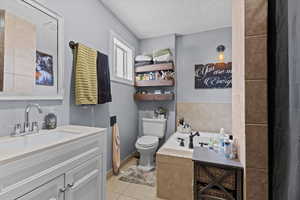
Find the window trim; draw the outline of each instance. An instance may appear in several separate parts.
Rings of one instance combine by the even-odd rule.
[[[134,79],[135,81],[134,72],[134,64],[135,52],[136,52],[135,48],[126,41],[119,35],[113,31],[110,31],[110,46],[109,44],[110,50],[110,71],[112,72],[111,75],[111,81],[113,82],[120,83],[132,86],[134,85]],[[116,49],[114,47],[114,40],[115,38],[126,45],[128,48],[132,50],[132,80],[130,80],[123,78],[119,77],[116,75],[115,60],[115,53]],[[126,54],[127,52],[123,48],[119,46],[119,48],[125,51]],[[124,74],[127,69],[128,69],[127,66],[125,71],[124,69]],[[126,60],[126,65],[128,64]]]

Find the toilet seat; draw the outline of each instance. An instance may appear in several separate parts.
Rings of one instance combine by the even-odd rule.
[[[159,140],[158,137],[152,136],[143,136],[141,137],[137,140],[137,144],[141,146],[142,147],[147,148],[155,146],[157,143],[158,145]]]

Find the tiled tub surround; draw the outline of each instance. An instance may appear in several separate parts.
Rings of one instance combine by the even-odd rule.
[[[164,149],[171,149],[175,150],[184,151],[193,152],[193,149],[189,149],[189,134],[177,132],[173,134],[163,146]],[[221,134],[216,133],[204,132],[199,132],[199,135],[201,136],[195,136],[193,139],[194,148],[195,147],[199,147],[200,145],[200,143],[204,143],[208,144],[211,138],[218,140],[220,135]],[[184,139],[184,146],[181,146],[180,147],[178,138],[180,138]]]
[[[0,54],[3,60],[3,64],[4,64],[0,70],[3,71],[4,81],[0,84],[3,84],[3,91],[7,92],[28,93],[32,94],[34,87],[34,82],[32,74],[34,74],[34,70],[33,66],[35,65],[36,43],[37,33],[37,29],[35,25],[4,10],[1,10],[3,16],[2,20],[4,21],[4,40],[0,42],[3,43],[5,50],[3,54]],[[23,36],[26,35],[26,38]]]
[[[157,183],[157,195],[159,198],[177,200],[193,200],[194,198],[193,188],[194,170],[194,165],[192,159],[193,154],[193,150],[188,149],[188,134],[174,133],[168,140],[159,150],[156,155]],[[208,139],[216,134],[213,133],[206,133],[202,132],[199,137],[194,138],[194,144],[201,142],[206,142],[210,140]],[[179,142],[177,140],[178,137],[185,138],[186,142],[184,147],[179,146]]]
[[[156,154],[157,178],[157,195],[159,198],[177,200],[193,200],[193,182],[194,170],[192,158],[192,151],[186,151],[163,148]]]
[[[246,143],[245,147],[246,159],[246,200],[263,200],[268,199],[268,168],[267,164],[268,162],[267,151],[268,147],[267,132],[268,128],[267,105],[267,30],[268,0],[246,0],[245,7],[245,53],[245,109],[246,113],[245,120],[246,125],[245,138]],[[253,141],[261,141],[258,143]]]
[[[244,198],[248,200],[264,200],[268,199],[268,156],[267,158],[268,140],[267,93],[267,30],[268,0],[233,0],[233,60],[236,62],[233,62],[233,105],[232,109],[233,117],[233,133],[238,140],[240,148],[239,150],[240,158],[245,170],[245,190]]]
[[[232,108],[231,103],[198,103],[182,102],[178,102],[177,105],[177,120],[183,117],[187,123],[191,124],[193,130],[199,131],[214,132],[219,132],[221,128],[224,128],[226,132],[230,133],[232,128],[232,121],[231,116]]]

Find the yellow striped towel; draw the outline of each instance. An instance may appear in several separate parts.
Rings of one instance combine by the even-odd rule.
[[[75,53],[75,60],[76,58],[75,65],[75,103],[78,105],[97,104],[98,102],[97,79],[97,51],[86,46],[81,44],[78,44]]]

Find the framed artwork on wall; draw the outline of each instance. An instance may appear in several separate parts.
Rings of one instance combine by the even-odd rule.
[[[50,55],[39,51],[37,51],[36,54],[36,64],[35,81],[36,85],[49,86],[54,86],[54,81],[53,62],[53,56]]]
[[[228,63],[217,63],[201,64],[195,65],[195,89],[217,89],[232,88],[232,63],[230,62]]]

